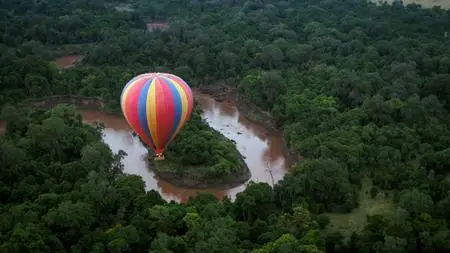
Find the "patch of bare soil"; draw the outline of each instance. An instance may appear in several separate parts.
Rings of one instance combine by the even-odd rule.
[[[70,56],[66,56],[58,58],[55,61],[58,67],[62,69],[66,69],[74,67],[75,65],[81,61],[84,57],[85,56],[79,55],[68,55]]]

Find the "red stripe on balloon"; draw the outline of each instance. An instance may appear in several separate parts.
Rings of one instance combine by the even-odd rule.
[[[154,149],[152,142],[148,138],[143,129],[139,121],[138,104],[140,94],[148,78],[143,78],[135,82],[130,89],[123,102],[125,106],[125,113],[130,125],[134,130],[142,139],[148,146]]]
[[[165,126],[162,129],[160,137],[164,147],[165,149],[171,136],[170,136],[172,131],[175,119],[175,111],[174,98],[171,90],[167,81],[163,80],[161,82],[161,86],[162,92],[164,99],[164,106],[165,116],[162,120],[163,122],[161,123]]]
[[[158,141],[158,146],[157,153],[161,153],[164,151],[165,147],[164,139],[162,137],[164,131],[167,126],[165,123],[167,115],[166,114],[165,107],[166,99],[164,95],[162,87],[164,86],[164,80],[160,77],[155,77],[155,94],[156,92],[155,101],[155,110],[157,122],[156,121],[157,127],[157,132],[156,137]]]
[[[164,127],[165,127],[162,123],[165,116],[164,107],[164,99],[161,88],[162,84],[161,82],[161,78],[157,76],[158,77],[155,77],[155,107],[155,111],[157,122],[156,121],[157,126],[156,131],[156,137],[158,144],[158,149],[155,151],[158,153],[162,153],[162,152],[164,145],[161,141],[161,133]]]

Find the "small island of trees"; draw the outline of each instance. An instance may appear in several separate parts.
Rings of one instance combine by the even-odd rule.
[[[170,145],[165,153],[165,160],[159,161],[155,161],[150,156],[150,168],[161,178],[178,186],[192,187],[197,188],[209,188],[213,187],[224,188],[228,188],[245,183],[251,176],[250,172],[243,158],[237,150],[235,144],[217,131],[209,127],[207,123],[203,121],[200,115],[201,111],[197,106],[193,111],[190,119],[185,125],[183,129]]]

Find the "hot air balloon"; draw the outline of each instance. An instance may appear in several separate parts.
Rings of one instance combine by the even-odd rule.
[[[121,95],[121,106],[123,114],[130,126],[146,145],[154,151],[156,155],[155,160],[164,160],[163,153],[167,146],[176,136],[190,117],[193,107],[193,95],[191,90],[187,83],[179,77],[175,75],[167,73],[147,73],[136,76],[125,85]]]

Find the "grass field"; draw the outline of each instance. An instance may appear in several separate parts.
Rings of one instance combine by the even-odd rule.
[[[406,5],[412,3],[416,3],[422,5],[422,6],[427,8],[431,8],[434,6],[441,6],[442,8],[449,9],[450,7],[450,0],[403,0],[403,4]],[[383,2],[386,1],[386,2],[391,3],[395,1],[396,0],[383,0]],[[373,2],[380,2],[380,0],[373,0]]]
[[[329,229],[341,232],[344,235],[348,237],[355,231],[359,231],[363,229],[367,222],[366,216],[369,215],[379,214],[383,214],[392,211],[393,207],[392,194],[389,194],[389,197],[385,198],[385,192],[380,191],[375,198],[371,198],[370,194],[370,190],[372,186],[372,180],[369,178],[364,178],[362,181],[362,187],[360,192],[359,201],[359,207],[355,209],[350,213],[346,214],[328,213],[327,214],[330,218],[330,223],[328,226]]]

